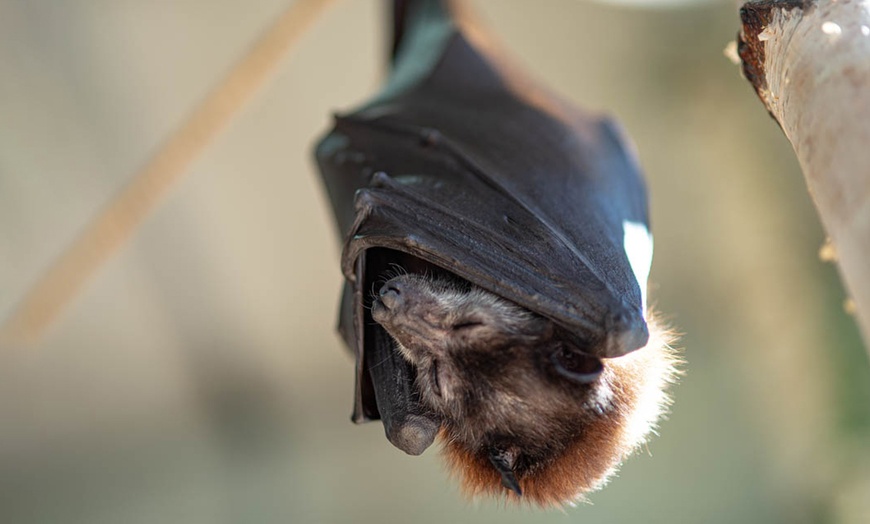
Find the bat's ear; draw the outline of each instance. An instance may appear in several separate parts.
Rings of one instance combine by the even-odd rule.
[[[501,477],[501,482],[504,487],[509,489],[519,496],[523,494],[514,472],[513,469],[519,456],[519,450],[515,448],[503,449],[493,448],[490,452],[488,457],[490,462],[499,473]]]

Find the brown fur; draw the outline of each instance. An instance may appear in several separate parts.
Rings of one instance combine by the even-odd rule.
[[[484,456],[476,454],[461,441],[451,437],[449,430],[443,428],[439,435],[442,445],[442,452],[451,474],[459,479],[464,492],[471,497],[486,495],[504,497],[513,502],[527,502],[546,507],[558,507],[582,500],[585,494],[603,487],[624,460],[646,441],[669,402],[663,390],[675,377],[677,360],[669,345],[674,336],[652,320],[650,324],[651,337],[648,345],[627,356],[606,361],[604,380],[614,394],[608,409],[601,414],[592,417],[561,454],[535,471],[518,478],[523,493],[521,497],[502,487],[499,475]],[[647,395],[647,413],[638,413],[642,407],[640,397]],[[629,424],[632,417],[636,417],[633,424]]]
[[[647,346],[621,358],[604,360],[602,373],[590,382],[579,382],[558,372],[550,357],[561,350],[584,353],[584,348],[571,344],[551,322],[476,287],[414,275],[401,275],[386,282],[372,308],[372,316],[395,338],[403,355],[417,368],[417,385],[423,402],[440,415],[443,422],[440,434],[447,463],[469,495],[504,494],[514,501],[519,497],[503,487],[501,477],[488,458],[494,449],[517,459],[510,467],[523,493],[522,500],[544,506],[557,506],[578,500],[585,493],[603,486],[616,467],[646,439],[668,400],[663,390],[674,374],[674,359],[668,348],[668,334],[653,321],[649,322],[651,336]]]

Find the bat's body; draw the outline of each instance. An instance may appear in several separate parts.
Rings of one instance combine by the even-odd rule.
[[[334,130],[318,144],[318,160],[345,243],[342,264],[347,281],[342,304],[341,331],[357,357],[356,422],[382,418],[390,442],[409,453],[420,454],[440,433],[448,459],[471,493],[509,491],[543,505],[568,502],[601,485],[622,459],[644,440],[664,405],[663,387],[673,373],[665,342],[647,317],[645,292],[652,252],[644,182],[613,123],[581,112],[504,67],[485,50],[487,43],[469,36],[442,1],[396,2],[396,51],[392,76],[381,94],[355,113],[337,118]]]

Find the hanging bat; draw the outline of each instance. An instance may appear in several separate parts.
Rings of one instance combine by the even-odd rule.
[[[674,374],[674,359],[668,348],[668,336],[647,313],[646,288],[652,253],[645,183],[621,133],[612,121],[581,111],[531,82],[497,54],[478,28],[446,1],[437,0],[393,1],[394,33],[391,75],[382,91],[360,109],[336,117],[333,129],[317,144],[316,158],[343,239],[342,270],[346,280],[341,304],[339,330],[356,357],[355,422],[382,419],[388,440],[409,454],[418,455],[440,437],[446,460],[468,493],[501,495],[546,506],[570,503],[604,484],[616,467],[646,439],[668,401],[664,391]]]

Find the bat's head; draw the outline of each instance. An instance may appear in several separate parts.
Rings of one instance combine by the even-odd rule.
[[[568,340],[552,322],[468,283],[409,274],[392,278],[382,286],[372,306],[372,317],[394,338],[403,356],[417,368],[417,384],[422,401],[441,416],[443,423],[441,434],[447,459],[469,493],[508,493],[545,506],[572,502],[604,484],[620,462],[644,440],[667,402],[663,389],[673,374],[673,360],[663,339],[654,331],[648,346],[618,359],[599,360]]]

